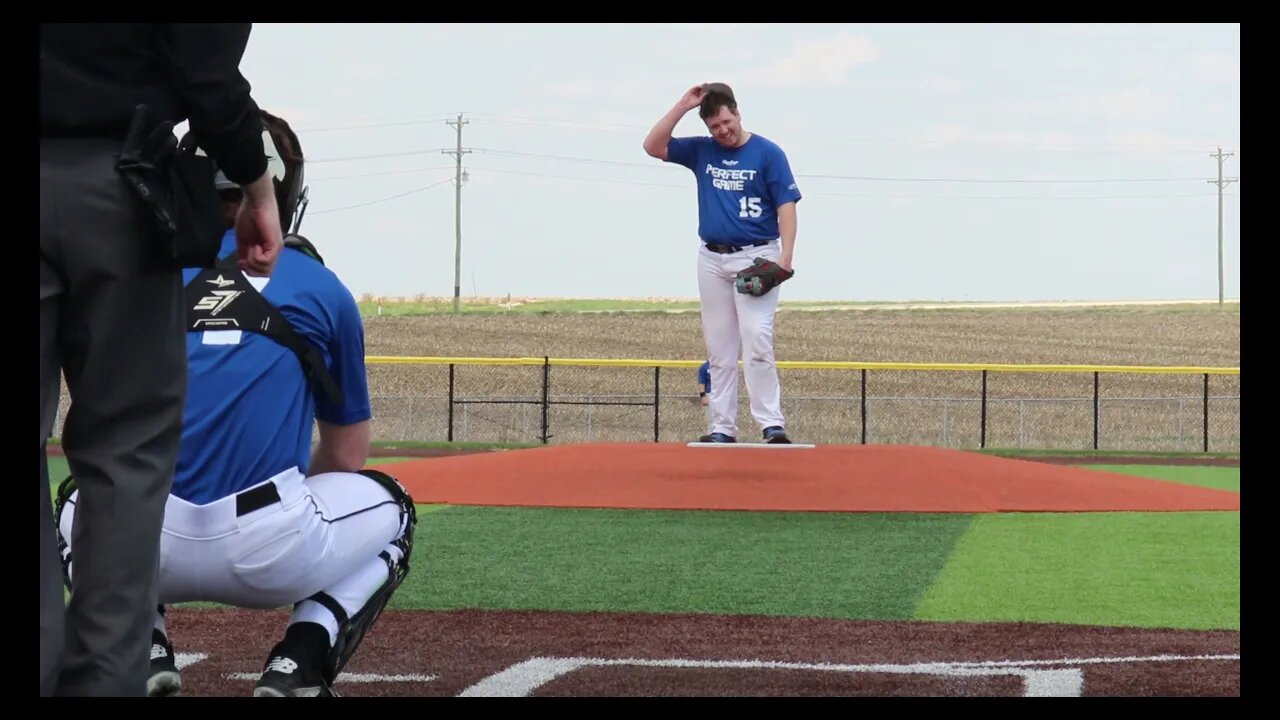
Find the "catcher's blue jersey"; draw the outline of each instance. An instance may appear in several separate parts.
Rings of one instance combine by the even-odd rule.
[[[365,370],[363,326],[355,299],[331,270],[296,249],[285,248],[270,278],[249,278],[266,300],[276,306],[297,332],[317,347],[343,397],[342,405],[333,404],[305,378],[297,354],[270,338],[257,332],[229,330],[187,332],[188,390],[184,413],[184,427],[172,494],[194,504],[205,504],[237,492],[295,466],[306,474],[310,459],[314,419],[336,424],[352,424],[372,417]],[[226,232],[219,255],[235,250],[234,231]],[[184,283],[191,283],[198,269],[184,269]]]
[[[776,143],[753,133],[745,144],[736,149],[726,149],[709,136],[672,138],[668,144],[668,161],[682,165],[692,170],[696,178],[699,215],[699,236],[704,242],[740,245],[780,237],[776,207],[787,202],[799,201],[802,197],[784,152]]]

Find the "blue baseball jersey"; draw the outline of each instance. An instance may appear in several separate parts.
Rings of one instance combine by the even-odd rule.
[[[372,418],[364,359],[363,325],[355,299],[332,271],[296,249],[285,248],[270,278],[248,278],[266,300],[276,307],[300,335],[317,347],[344,400],[337,406],[305,378],[298,355],[271,338],[256,332],[232,330],[188,331],[188,387],[177,469],[171,494],[200,506],[241,491],[296,465],[305,475],[310,461],[314,419],[345,426]],[[219,256],[235,250],[234,230],[225,234]],[[190,283],[200,271],[186,268],[183,283]]]
[[[709,361],[705,361],[698,369],[698,380],[700,384],[704,386],[706,392],[710,392],[711,388],[710,369],[710,365]]]
[[[776,207],[789,202],[798,202],[802,197],[784,151],[772,141],[753,133],[745,144],[735,149],[724,148],[710,136],[672,138],[668,143],[668,161],[682,165],[692,170],[696,178],[699,216],[699,236],[703,242],[741,245],[780,237]]]

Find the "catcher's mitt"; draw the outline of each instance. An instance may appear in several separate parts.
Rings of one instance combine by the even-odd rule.
[[[756,258],[753,265],[737,275],[735,286],[738,292],[755,296],[762,296],[778,285],[794,276],[794,271],[785,269],[776,263],[762,258]]]

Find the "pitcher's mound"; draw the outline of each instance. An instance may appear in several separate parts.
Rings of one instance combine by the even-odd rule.
[[[402,481],[418,503],[585,508],[608,508],[889,512],[1140,511],[1240,510],[1240,493],[1087,469],[990,456],[945,448],[896,445],[832,445],[807,449],[803,453],[774,452],[779,446],[742,447],[733,452],[709,452],[680,443],[642,443],[638,442],[553,446],[394,463],[385,467]]]

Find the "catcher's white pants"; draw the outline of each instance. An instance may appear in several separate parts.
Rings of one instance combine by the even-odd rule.
[[[236,495],[204,505],[194,505],[171,495],[167,501],[161,540],[159,599],[161,604],[206,600],[245,608],[278,608],[292,605],[322,590],[340,603],[349,616],[355,615],[388,579],[387,563],[377,555],[385,550],[397,561],[402,553],[392,544],[405,530],[400,506],[382,486],[370,478],[355,473],[326,473],[306,478],[295,467],[259,484],[274,483],[280,500],[238,516]],[[314,617],[319,604],[309,601],[295,610],[294,621],[302,619],[319,622],[335,632],[338,624],[329,617]],[[58,523],[64,538],[70,542],[77,492],[65,506]],[[74,586],[74,547],[70,547],[73,581]]]
[[[781,254],[781,243],[776,240],[766,245],[747,248],[737,253],[721,254],[710,251],[700,243],[698,247],[698,278],[703,334],[710,365],[712,391],[710,395],[711,431],[738,437],[738,361],[741,354],[744,377],[752,415],[761,430],[770,426],[785,426],[781,405],[781,390],[775,362],[773,343],[774,316],[778,305],[780,286],[762,296],[756,297],[738,292],[734,286],[735,274],[751,266],[755,258],[760,257],[776,262]]]

